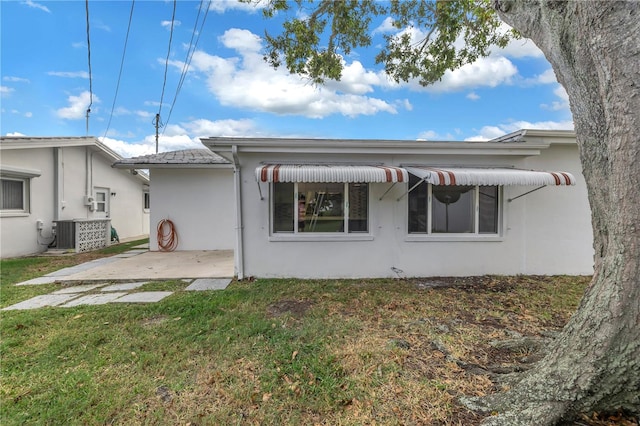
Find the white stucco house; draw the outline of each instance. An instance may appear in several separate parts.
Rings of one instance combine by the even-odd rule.
[[[0,224],[1,228],[0,253],[3,258],[35,254],[51,248],[72,249],[76,251],[88,251],[108,245],[111,239],[111,227],[115,228],[120,239],[143,238],[149,234],[149,179],[147,175],[134,169],[126,170],[114,170],[110,165],[123,158],[94,137],[4,137],[0,138]]]
[[[488,142],[368,140],[206,138],[201,141],[213,154],[196,166],[197,161],[173,161],[164,154],[165,164],[148,164],[152,179],[152,224],[168,217],[175,222],[180,240],[177,250],[209,250],[231,247],[235,249],[235,266],[238,277],[352,278],[369,277],[464,276],[490,274],[590,274],[593,270],[592,229],[587,194],[573,131],[523,130]],[[117,161],[115,167],[144,167],[146,157]]]

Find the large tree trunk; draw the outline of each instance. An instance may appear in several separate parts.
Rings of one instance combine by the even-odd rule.
[[[487,397],[485,407],[498,411],[499,415],[488,418],[485,423],[496,425],[550,425],[584,412],[626,409],[636,413],[640,412],[640,93],[640,3],[608,1],[506,1],[495,0],[494,4],[503,20],[535,42],[551,63],[558,79],[568,92],[591,206],[595,254],[595,274],[579,308],[542,361],[508,392]]]

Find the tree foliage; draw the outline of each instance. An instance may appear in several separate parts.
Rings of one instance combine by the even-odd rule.
[[[275,35],[266,34],[267,48],[265,58],[274,68],[284,64],[289,71],[309,78],[316,83],[322,83],[327,79],[339,80],[344,63],[343,56],[348,55],[356,48],[370,46],[372,42],[371,27],[374,18],[385,17],[398,30],[398,34],[384,35],[386,43],[376,57],[376,63],[384,65],[386,73],[397,82],[416,79],[423,85],[428,85],[441,79],[446,70],[458,68],[489,54],[492,47],[504,47],[512,37],[519,37],[515,31],[503,30],[502,24],[488,0],[457,0],[439,1],[417,0],[393,0],[386,2],[371,0],[321,0],[317,2],[298,0],[291,2],[284,0],[272,0],[262,12],[268,17],[290,12],[295,8],[299,16],[284,21],[282,33]],[[306,14],[305,3],[311,4],[314,8]]]

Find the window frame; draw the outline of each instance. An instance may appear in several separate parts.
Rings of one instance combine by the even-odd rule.
[[[468,185],[473,187],[473,225],[474,231],[462,233],[433,232],[433,187],[436,186],[423,180],[420,183],[427,185],[427,200],[426,211],[427,217],[426,232],[410,232],[411,215],[410,200],[412,191],[408,193],[406,205],[407,213],[405,224],[406,228],[406,241],[502,241],[504,238],[504,193],[502,185],[485,185],[496,188],[496,194],[497,198],[496,203],[496,233],[480,233],[480,189],[481,185]],[[409,189],[415,190],[419,188],[417,185],[412,189],[413,185],[409,183]]]
[[[143,190],[143,210],[145,213],[150,211],[150,192],[148,189],[144,189],[146,190]]]
[[[350,209],[349,200],[349,186],[355,182],[335,182],[330,184],[338,184],[342,185],[343,203],[343,230],[338,232],[301,232],[298,227],[299,221],[298,199],[299,195],[299,185],[305,183],[291,182],[293,185],[293,192],[291,200],[293,212],[293,231],[280,231],[276,232],[274,229],[275,223],[275,186],[283,182],[271,182],[269,185],[269,241],[343,241],[347,240],[351,241],[368,240],[374,239],[371,233],[371,188],[370,183],[362,182],[366,187],[367,209],[367,231],[359,231],[349,232]]]
[[[31,214],[30,207],[31,207],[30,198],[31,191],[30,188],[30,177],[8,176],[2,175],[0,177],[0,181],[7,181],[20,182],[22,185],[22,207],[15,209],[10,209],[0,208],[0,212],[2,216],[23,216]]]

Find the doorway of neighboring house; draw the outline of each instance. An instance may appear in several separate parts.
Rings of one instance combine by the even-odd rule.
[[[110,192],[109,188],[94,187],[95,197],[95,209],[94,213],[95,217],[100,218],[110,218],[110,210],[109,206],[110,202]]]

